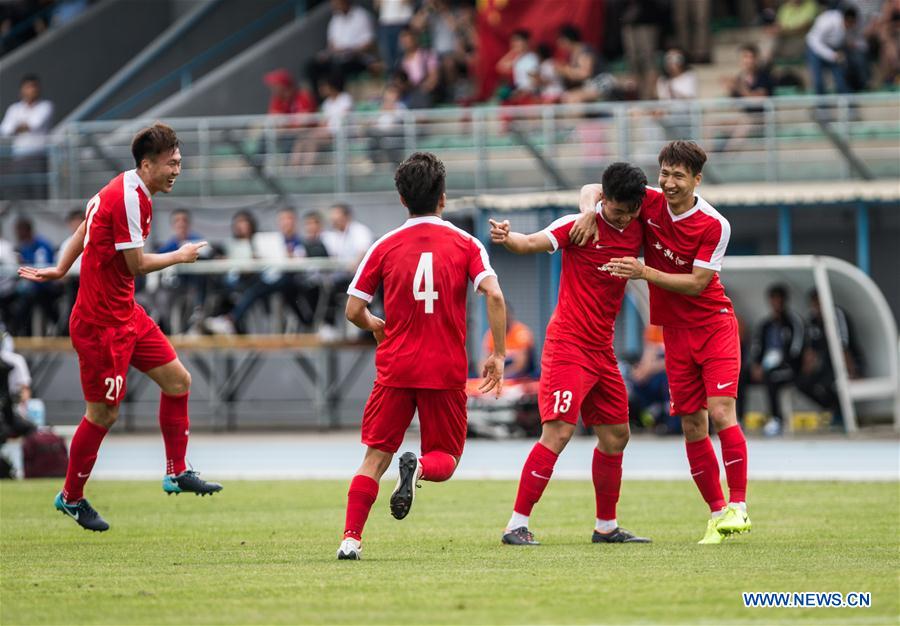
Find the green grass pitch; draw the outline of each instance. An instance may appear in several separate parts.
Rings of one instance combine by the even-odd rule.
[[[507,481],[456,481],[420,488],[411,516],[399,523],[389,516],[387,500],[393,485],[385,481],[367,526],[361,563],[334,559],[343,526],[346,481],[226,482],[224,493],[203,499],[188,495],[165,497],[157,482],[97,481],[88,485],[88,496],[113,527],[105,534],[86,532],[51,507],[59,481],[5,482],[0,488],[0,624],[289,624],[541,624],[648,623],[725,624],[764,623],[843,624],[896,624],[900,615],[900,494],[897,483],[750,482],[751,512],[755,530],[718,546],[696,546],[705,526],[705,507],[691,482],[626,481],[618,513],[621,525],[655,540],[652,545],[592,545],[593,491],[587,481],[554,481],[532,516],[532,528],[544,545],[534,548],[501,546],[498,540],[514,498],[515,484]],[[744,609],[741,591],[869,591],[873,605],[867,609]]]

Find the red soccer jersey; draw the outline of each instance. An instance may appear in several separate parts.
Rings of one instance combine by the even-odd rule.
[[[730,226],[727,220],[701,197],[697,196],[694,207],[685,213],[676,216],[671,211],[663,193],[658,189],[647,187],[640,218],[644,226],[644,254],[647,265],[663,272],[677,274],[690,274],[695,266],[720,271],[730,236]],[[650,284],[651,323],[659,326],[688,328],[713,322],[722,314],[732,314],[732,305],[716,272],[702,294],[695,296],[680,294]]]
[[[128,269],[122,250],[141,247],[149,234],[152,215],[151,194],[134,170],[129,170],[112,179],[103,189],[88,202],[86,210],[86,231],[82,257],[79,289],[73,313],[87,322],[103,326],[117,326],[130,321],[134,307],[134,278]]]
[[[413,217],[374,243],[363,258],[347,293],[370,302],[379,286],[383,284],[385,316],[385,339],[376,350],[376,383],[391,387],[441,389],[463,389],[467,378],[466,335],[466,288],[471,279],[476,290],[484,278],[495,275],[483,245],[471,235],[436,216]]]
[[[616,318],[625,293],[626,281],[612,276],[607,269],[607,264],[613,257],[637,256],[642,240],[642,225],[635,219],[623,230],[613,227],[597,212],[599,240],[580,247],[571,244],[569,236],[578,214],[569,215],[556,220],[543,231],[551,241],[554,251],[562,249],[562,268],[557,306],[547,328],[547,339],[563,339],[593,350],[606,348],[612,345]]]

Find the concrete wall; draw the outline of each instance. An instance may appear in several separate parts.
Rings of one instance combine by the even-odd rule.
[[[95,5],[74,21],[33,40],[0,59],[0,110],[4,110],[17,99],[20,79],[26,73],[37,73],[42,80],[44,96],[55,104],[55,120],[61,120],[113,74],[162,32],[172,20],[173,4],[168,0],[109,0]]]

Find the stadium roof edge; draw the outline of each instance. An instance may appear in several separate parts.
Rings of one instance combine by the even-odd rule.
[[[887,180],[792,183],[702,185],[699,189],[700,195],[714,206],[803,205],[822,203],[850,203],[858,201],[881,202],[900,202],[900,179]],[[446,211],[450,212],[474,209],[487,209],[503,211],[532,210],[550,207],[578,206],[579,191],[554,191],[546,192],[499,194],[487,194],[457,198],[447,202]]]

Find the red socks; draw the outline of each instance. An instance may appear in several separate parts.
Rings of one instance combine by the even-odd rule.
[[[740,425],[736,424],[723,430],[718,433],[729,491],[729,502],[744,502],[746,498],[748,453],[746,441]]]
[[[622,473],[622,466],[623,454],[610,455],[602,452],[598,449],[594,448],[592,467],[592,475],[595,492],[596,504],[596,518],[603,520],[616,520],[616,508],[620,493]]]
[[[711,440],[708,436],[701,440],[693,442],[686,442],[686,450],[692,476],[705,501],[713,512],[719,511],[726,505],[720,482],[719,466]]]
[[[96,460],[99,448],[108,430],[94,423],[83,417],[71,441],[69,452],[69,458],[65,482],[63,490],[63,497],[67,503],[73,503],[83,498],[83,488],[91,472]]]
[[[371,508],[377,497],[379,485],[373,478],[363,475],[355,475],[350,484],[345,523],[344,537],[360,540],[362,532]]]
[[[159,423],[164,442],[166,455],[166,474],[171,475],[177,475],[185,471],[186,467],[185,458],[189,432],[188,401],[189,393],[173,396],[161,392],[159,410]]]
[[[421,480],[436,482],[440,482],[448,480],[453,474],[456,468],[456,459],[451,455],[445,452],[433,451],[420,457],[419,460],[422,470]]]
[[[516,513],[526,516],[530,515],[534,506],[538,502],[552,475],[558,456],[538,441],[532,449],[523,467],[514,508]]]

